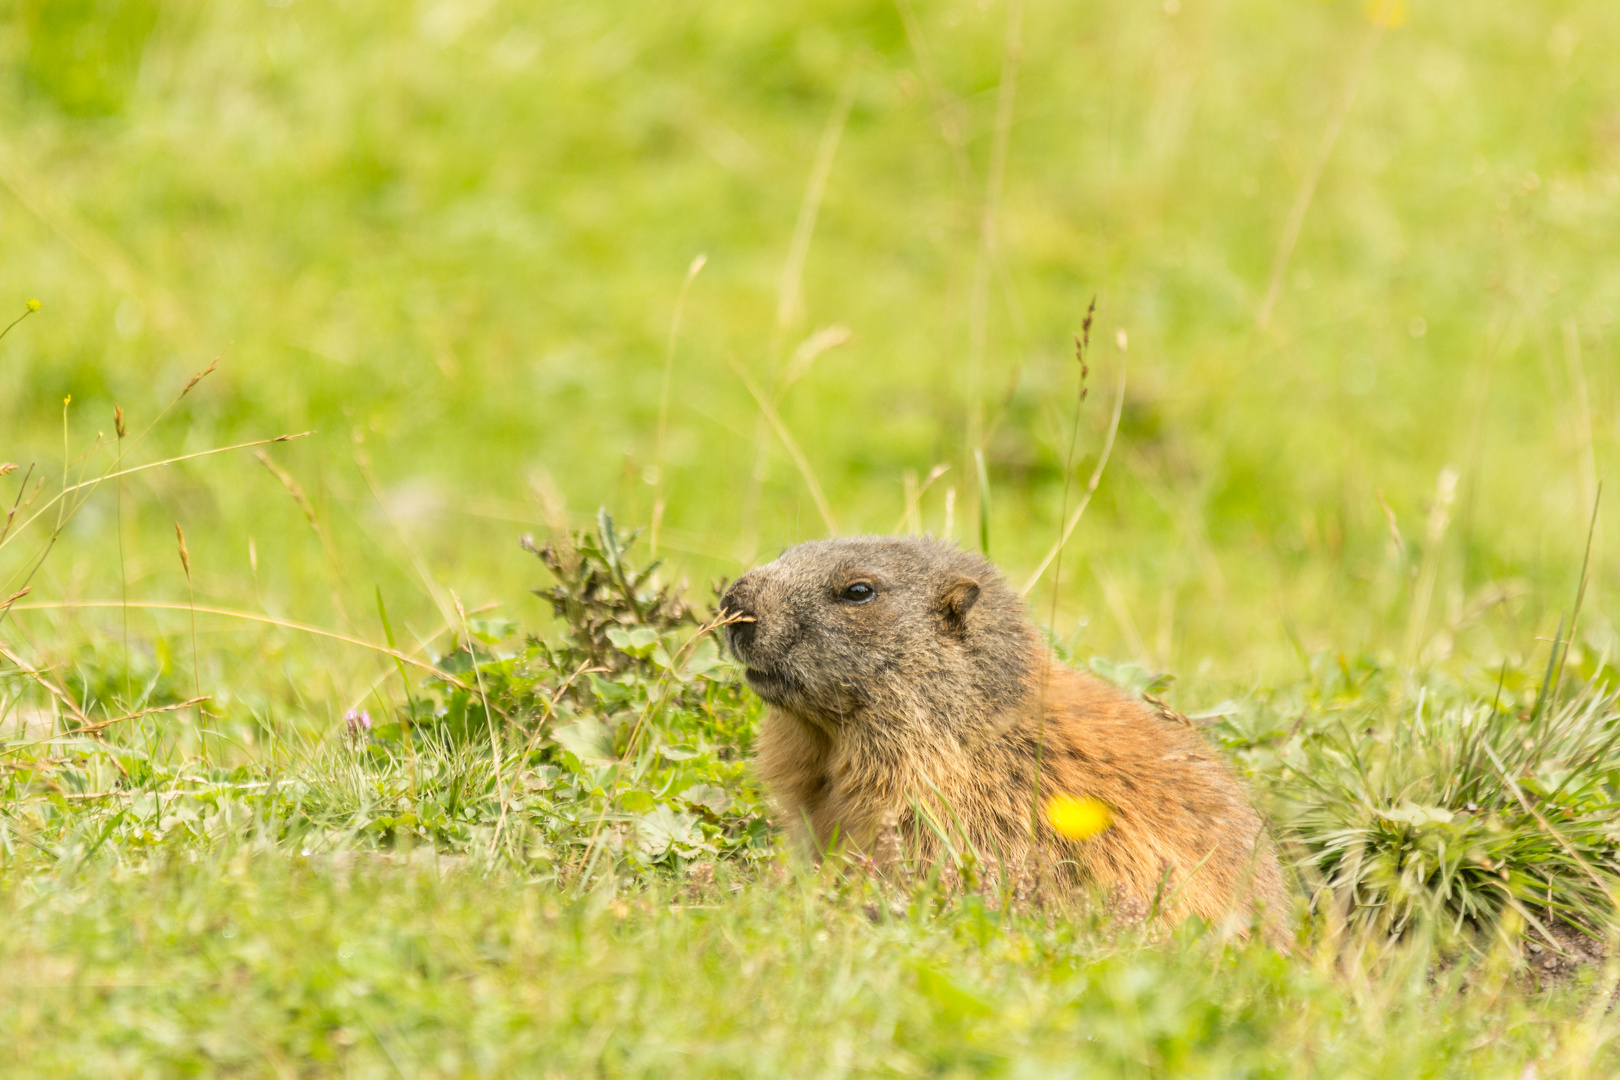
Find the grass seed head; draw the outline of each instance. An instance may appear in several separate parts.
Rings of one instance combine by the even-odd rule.
[[[177,535],[179,556],[188,581],[191,579],[189,554],[181,524],[176,521],[175,530]]]
[[[204,378],[216,370],[218,363],[217,357],[207,368],[193,376],[180,393],[180,397],[184,397]]]

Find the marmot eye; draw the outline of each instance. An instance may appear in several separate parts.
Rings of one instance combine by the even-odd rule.
[[[875,595],[875,591],[871,585],[863,582],[857,582],[844,588],[840,595],[840,599],[854,603],[861,603],[871,600]]]

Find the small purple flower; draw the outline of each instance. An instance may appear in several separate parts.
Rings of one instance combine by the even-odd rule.
[[[371,730],[371,719],[368,712],[364,710],[351,710],[345,715],[345,719],[350,737],[358,741],[368,737]]]

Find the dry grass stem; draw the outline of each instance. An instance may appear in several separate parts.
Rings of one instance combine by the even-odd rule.
[[[649,548],[656,559],[659,532],[664,510],[663,493],[663,471],[667,430],[668,407],[676,345],[687,298],[691,285],[708,260],[706,254],[700,253],[691,262],[677,295],[666,343],[666,353],[661,385],[653,469],[654,502],[650,530]]]
[[[779,402],[789,389],[809,374],[816,360],[824,353],[843,346],[853,340],[853,333],[846,326],[832,325],[817,330],[800,343],[787,364],[773,392],[773,400]]]
[[[1408,661],[1416,663],[1421,648],[1439,568],[1442,542],[1449,524],[1458,486],[1459,475],[1456,469],[1448,465],[1442,468],[1437,478],[1434,500],[1431,505],[1419,578],[1411,609],[1405,648]]]
[[[1102,451],[1097,464],[1088,481],[1087,487],[1080,501],[1070,515],[1059,538],[1048,551],[1019,592],[1019,596],[1027,596],[1058,555],[1079,523],[1098,487],[1111,455],[1122,414],[1126,387],[1126,371],[1122,365],[1114,406]]]
[[[29,525],[65,497],[87,487],[93,489],[106,481],[181,462],[212,456],[230,451],[289,441],[314,434],[313,430],[262,439],[175,456],[158,461],[105,473],[95,478],[70,485],[42,505],[17,528],[18,535]],[[13,539],[4,532],[0,532],[0,548]],[[69,509],[75,509],[82,504],[82,500]]]
[[[256,449],[254,455],[288,492],[300,510],[321,546],[326,560],[331,591],[337,611],[344,624],[353,629],[354,625],[343,596],[342,585],[342,562],[334,544],[321,524],[313,504],[301,486],[291,474],[277,465],[264,450]]]
[[[969,299],[968,420],[966,446],[976,449],[983,449],[984,413],[982,386],[988,341],[989,286],[997,251],[997,221],[1005,174],[1022,49],[1023,0],[1008,0],[1001,70],[998,86],[990,156],[979,223],[979,241]]]
[[[178,544],[178,551],[185,575],[188,594],[188,608],[190,612],[190,624],[193,649],[194,687],[198,701],[203,699],[200,689],[200,656],[197,637],[194,595],[189,554],[183,530],[179,522],[175,522],[175,528]]]
[[[19,510],[30,507],[43,489],[44,480],[43,475],[36,484],[33,493],[24,502],[24,496],[27,491],[28,481],[32,476],[34,468],[32,462],[19,485],[17,495],[8,511],[5,522],[0,528],[0,545],[8,535]],[[16,466],[12,465],[8,471],[15,471]]]
[[[417,548],[394,514],[372,470],[368,456],[357,441],[354,447],[354,459],[361,474],[385,518],[404,549],[412,567],[428,595],[439,609],[446,625],[456,625],[458,621],[455,604],[445,593],[431,573]]]
[[[1285,273],[1319,182],[1344,124],[1354,104],[1384,31],[1390,21],[1388,13],[1392,11],[1396,0],[1378,0],[1382,6],[1351,69],[1350,77],[1324,132],[1316,153],[1301,181],[1278,242],[1268,277],[1267,289],[1257,315],[1257,327],[1263,331],[1267,329],[1280,294]]]
[[[364,690],[354,698],[346,711],[358,709],[395,673],[397,669],[385,666],[384,670],[371,681]],[[417,651],[425,650],[431,643],[452,628],[452,624],[441,622],[437,628],[425,635],[416,635],[418,643],[416,647]],[[469,616],[482,614],[503,606],[498,602],[491,602],[466,610]],[[391,640],[389,644],[389,648],[397,648],[397,644]],[[402,678],[404,672],[399,672]]]
[[[4,643],[0,643],[0,655],[7,659],[30,679],[45,690],[62,705],[72,718],[82,726],[89,726],[91,722],[64,689],[48,678],[43,671],[35,668],[25,661]]]
[[[189,700],[169,705],[152,707],[105,720],[95,722],[63,733],[64,737],[94,734],[114,725],[150,715],[181,711],[201,704],[212,699],[206,696],[199,696]]]
[[[770,401],[744,369],[733,361],[732,366],[758,404],[761,413],[777,434],[785,449],[796,465],[822,517],[829,536],[837,536],[839,530],[828,502],[810,464]]]
[[[799,210],[788,254],[778,288],[776,319],[779,334],[793,321],[799,310],[802,278],[821,205],[834,161],[859,85],[859,74],[852,74],[846,79],[822,133]]]
[[[1571,413],[1578,444],[1582,505],[1596,505],[1600,483],[1587,383],[1582,356],[1579,327],[1573,318],[1562,323],[1564,353],[1572,389]],[[1604,549],[1600,522],[1594,526],[1596,531],[1595,548],[1599,556],[1593,568],[1593,588],[1595,593],[1601,581]]]
[[[1395,512],[1386,499],[1382,488],[1377,488],[1376,493],[1377,500],[1384,514],[1393,545],[1393,552],[1398,562],[1404,562],[1406,557],[1406,549]]]
[[[921,500],[936,481],[949,471],[949,465],[942,463],[935,465],[919,487],[914,470],[908,470],[902,478],[905,485],[905,507],[902,515],[890,531],[896,533],[910,526],[915,533],[924,532],[921,520]],[[947,518],[954,507],[954,488],[947,491]],[[945,536],[949,535],[948,525]]]
[[[779,376],[784,337],[799,310],[803,273],[821,204],[834,160],[859,84],[859,76],[857,72],[848,77],[822,131],[798,213],[788,253],[778,285],[776,319],[769,355],[773,375]],[[758,505],[767,467],[766,428],[770,422],[763,404],[755,421],[751,456],[752,466],[742,510],[741,544],[745,559],[751,558],[755,547]],[[764,398],[755,392],[756,401]]]
[[[15,604],[12,609],[17,611],[42,610],[115,609],[125,607],[138,610],[192,611],[269,625],[338,641],[392,657],[421,670],[427,671],[457,687],[470,691],[474,688],[434,665],[397,650],[332,630],[252,612],[210,606],[151,601],[134,601],[126,603],[119,601],[85,600]]]
[[[185,397],[203,379],[214,372],[218,366],[219,359],[217,356],[208,367],[194,375],[187,383],[180,393],[181,398]]]

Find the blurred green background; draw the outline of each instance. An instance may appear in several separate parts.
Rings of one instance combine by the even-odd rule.
[[[1534,658],[1572,601],[1592,505],[1620,438],[1614,340],[1620,278],[1620,8],[1608,0],[1391,4],[1385,19],[1361,0],[1154,0],[748,4],[111,0],[13,0],[0,20],[0,305],[45,304],[0,345],[0,456],[61,485],[66,409],[69,460],[107,439],[74,476],[111,467],[115,402],[138,433],[217,355],[220,365],[128,455],[132,464],[312,427],[317,434],[269,451],[308,496],[319,535],[279,481],[245,450],[143,472],[97,490],[48,553],[29,602],[130,598],[186,599],[172,525],[185,525],[198,603],[274,613],[380,641],[373,590],[420,637],[436,628],[450,593],[540,629],[550,616],[525,590],[547,577],[515,539],[545,528],[544,489],[583,524],[603,505],[623,527],[648,524],[661,497],[660,551],[695,590],[827,529],[802,475],[742,378],[775,400],[844,533],[907,527],[907,480],[946,464],[910,522],[930,530],[978,544],[977,445],[988,462],[991,554],[1022,584],[1098,462],[1120,378],[1127,378],[1117,446],[1059,571],[1035,592],[1038,616],[1075,647],[1227,688],[1281,675],[1324,648],[1425,660]],[[274,695],[348,692],[382,663],[303,636],[205,617],[203,682]],[[17,611],[5,631],[56,647],[107,647],[122,633],[117,612]],[[1583,634],[1606,649],[1616,494],[1601,512]],[[49,540],[49,516],[0,547],[0,582],[15,590]],[[129,633],[161,659],[187,637],[183,615],[134,612]],[[1089,386],[1066,484],[1078,375],[1072,339],[1095,295]],[[658,418],[672,320],[696,255],[675,345],[662,462]],[[805,370],[801,343],[827,327],[847,330]]]

